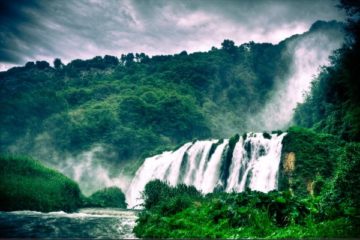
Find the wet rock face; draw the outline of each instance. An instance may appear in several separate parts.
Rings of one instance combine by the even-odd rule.
[[[287,173],[292,173],[295,169],[296,156],[294,152],[289,152],[291,153],[285,153],[284,161],[283,164],[283,168],[286,174]]]
[[[295,169],[296,158],[296,154],[293,152],[286,152],[282,154],[282,168],[280,169],[279,176],[279,190],[288,190],[292,191],[293,189],[292,188],[294,184],[294,180],[293,177]]]
[[[306,188],[308,193],[313,196],[314,194],[314,190],[315,182],[310,180],[308,180],[306,184]]]

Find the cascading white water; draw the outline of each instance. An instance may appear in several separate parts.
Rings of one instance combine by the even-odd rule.
[[[230,174],[227,183],[226,191],[228,192],[232,191],[239,192],[244,191],[246,186],[253,190],[267,192],[277,188],[277,174],[280,162],[282,145],[282,140],[285,134],[278,136],[276,134],[272,134],[270,139],[264,138],[263,134],[256,134],[250,133],[245,140],[241,138],[235,147],[230,168]]]
[[[281,158],[282,140],[286,133],[280,134],[271,134],[265,138],[263,133],[248,133],[245,138],[240,137],[233,150],[230,163],[227,167],[226,161],[229,149],[229,141],[205,140],[185,144],[174,152],[166,152],[146,159],[143,164],[138,170],[130,185],[126,194],[127,201],[130,208],[137,207],[142,203],[141,194],[144,189],[146,184],[152,180],[157,179],[164,181],[173,186],[179,183],[183,183],[194,186],[203,193],[208,193],[218,189],[230,192],[234,191],[239,192],[244,191],[246,187],[258,191],[267,192],[277,188],[277,175]]]

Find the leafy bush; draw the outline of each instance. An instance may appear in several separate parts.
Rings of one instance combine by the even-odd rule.
[[[349,217],[353,218],[359,223],[358,217],[360,213],[360,192],[359,188],[360,180],[360,175],[359,171],[360,167],[360,143],[350,143],[345,146],[343,153],[340,156],[340,160],[338,163],[338,167],[334,178],[329,185],[328,190],[324,195],[325,195],[321,202],[322,208],[323,213],[328,217],[333,218],[339,216]]]
[[[179,187],[170,187],[159,180],[150,182],[146,187],[145,196],[151,195],[151,203],[139,216],[134,232],[138,237],[163,238],[245,238],[320,237],[326,237],[359,236],[354,222],[342,217],[332,220],[319,220],[319,208],[318,199],[310,198],[301,198],[294,196],[289,192],[280,192],[274,191],[267,193],[246,191],[241,193],[213,193],[203,196],[184,186]]]
[[[187,197],[196,198],[200,197],[202,195],[192,186],[188,186],[184,184],[180,184],[173,188],[167,185],[166,183],[159,180],[153,180],[146,184],[143,194],[144,202],[144,207],[147,209],[151,209],[159,206],[164,203],[168,204],[170,199],[175,203],[177,202],[178,204],[185,203],[180,200],[176,200],[172,199],[179,196],[183,197]]]
[[[319,180],[319,175],[325,180],[330,180],[334,175],[337,165],[337,161],[338,157],[345,143],[335,136],[327,134],[321,134],[309,129],[297,127],[292,127],[288,129],[287,134],[283,139],[282,158],[282,166],[284,163],[286,154],[293,153],[295,158],[294,168],[293,172],[286,172],[284,168],[280,169],[279,186],[279,190],[285,190],[291,188],[296,195],[305,196],[309,194],[308,184],[311,184],[317,180]],[[320,187],[319,181],[318,183],[317,188]],[[319,193],[321,189],[315,190]]]
[[[110,188],[105,188],[94,193],[86,200],[86,202],[85,206],[90,207],[107,207],[122,208],[126,208],[127,206],[124,193],[119,188],[115,187],[108,187]]]

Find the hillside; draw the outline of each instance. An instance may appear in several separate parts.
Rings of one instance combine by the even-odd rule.
[[[350,21],[347,27],[347,37],[349,43],[337,51],[331,58],[331,65],[322,69],[321,73],[316,77],[312,83],[312,87],[307,96],[304,103],[298,105],[295,111],[294,119],[296,124],[306,127],[312,128],[319,132],[331,133],[338,136],[347,141],[360,141],[360,97],[359,93],[360,89],[359,73],[360,59],[360,55],[359,22],[354,21]],[[355,17],[359,9],[352,10]]]
[[[342,41],[342,24],[335,22],[316,22],[308,32],[288,38],[276,45],[252,42],[238,46],[229,40],[224,40],[221,49],[214,48],[207,52],[199,52],[188,54],[184,51],[174,55],[150,57],[142,53],[122,55],[120,59],[114,56],[96,57],[90,60],[75,60],[64,66],[59,58],[54,61],[54,67],[45,61],[29,62],[23,67],[17,67],[0,73],[0,122],[0,152],[12,152],[34,156],[40,159],[52,159],[49,164],[58,168],[68,158],[90,150],[99,143],[105,152],[101,157],[101,165],[106,166],[116,166],[111,170],[122,169],[128,174],[133,174],[144,157],[172,148],[192,139],[217,138],[229,137],[238,132],[256,130],[252,124],[251,117],[261,112],[264,107],[279,92],[279,86],[286,85],[294,70],[294,54],[299,44],[314,39],[320,35],[332,41]],[[130,160],[137,160],[137,164],[132,163],[124,166]],[[270,117],[266,114],[260,118],[267,119]]]
[[[21,238],[196,238],[259,239],[310,238],[360,238],[360,1],[345,0],[323,1],[246,1],[93,1],[71,0],[62,2],[37,0],[15,1],[0,3],[0,65],[0,237]]]
[[[57,171],[51,169],[44,166],[39,162],[33,159],[25,157],[0,155],[0,162],[1,166],[0,171],[0,190],[1,194],[0,199],[0,211],[32,210],[46,212],[63,210],[64,211],[76,211],[82,204],[82,195],[80,190],[78,184]]]

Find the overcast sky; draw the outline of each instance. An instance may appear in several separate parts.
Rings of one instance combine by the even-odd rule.
[[[344,14],[336,6],[338,2],[333,0],[217,0],[52,0],[0,0],[0,69],[3,70],[14,65],[23,65],[26,61],[46,60],[52,63],[54,58],[59,57],[66,63],[75,58],[86,59],[105,54],[119,56],[124,53],[133,52],[143,52],[149,55],[172,54],[185,50],[189,52],[209,50],[212,46],[219,47],[224,39],[234,40],[237,45],[251,41],[276,43],[294,34],[306,31],[317,20],[344,20]]]

